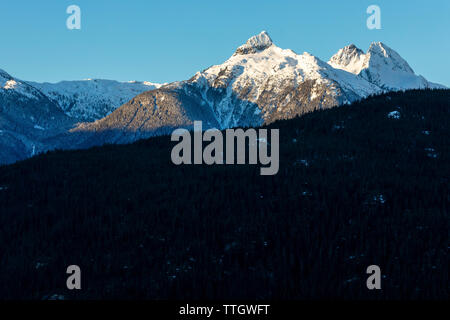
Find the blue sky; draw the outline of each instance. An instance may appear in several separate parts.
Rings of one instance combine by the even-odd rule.
[[[415,0],[371,0],[326,1],[322,0],[295,1],[281,0],[221,0],[174,0],[168,1],[134,0],[121,1],[115,0],[15,0],[1,3],[0,8],[0,68],[21,79],[53,82],[89,78],[167,82],[188,79],[197,71],[223,62],[243,43],[251,36],[267,29],[276,45],[301,53],[306,51],[326,61],[341,47],[353,43],[365,51],[372,41],[382,41],[402,55],[416,72],[429,80],[450,86],[449,58],[450,48],[450,0],[419,1]],[[382,30],[369,30],[366,26],[366,8],[373,3],[381,7]],[[82,15],[81,30],[67,30],[66,25],[66,8],[71,4],[79,5]]]

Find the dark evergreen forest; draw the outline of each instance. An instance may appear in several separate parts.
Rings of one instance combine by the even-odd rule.
[[[174,144],[169,137],[156,137],[129,145],[110,145],[75,151],[53,151],[12,165],[0,167],[0,299],[47,299],[56,294],[68,299],[278,299],[447,299],[449,292],[448,260],[450,192],[450,90],[414,90],[376,96],[345,106],[312,112],[296,119],[279,121],[268,127],[280,129],[280,169],[276,176],[260,176],[260,165],[194,165],[174,166],[169,155]],[[74,263],[82,269],[82,289],[70,291],[66,287],[66,268]],[[381,266],[383,290],[368,290],[366,268],[373,264]],[[387,117],[392,110],[400,113],[399,119]]]

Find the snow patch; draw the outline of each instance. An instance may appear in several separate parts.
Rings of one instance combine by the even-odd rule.
[[[426,153],[427,151],[427,156],[431,158],[437,158],[438,156],[438,154],[434,148],[425,148]]]
[[[388,118],[395,119],[400,119],[401,115],[399,111],[393,111],[387,114]]]

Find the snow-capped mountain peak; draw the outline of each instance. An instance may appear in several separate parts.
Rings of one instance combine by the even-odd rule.
[[[395,51],[383,43],[381,42],[373,42],[370,46],[365,56],[363,67],[359,74],[361,76],[367,80],[386,90],[401,90],[413,88],[431,88],[435,86],[428,82],[424,77],[415,74],[413,70],[405,60]]]
[[[351,44],[339,50],[329,61],[329,63],[332,67],[350,72],[354,74],[359,74],[363,67],[365,60],[365,56],[364,52],[353,44]]]
[[[235,55],[243,55],[265,50],[273,45],[273,42],[269,35],[266,31],[262,31],[262,32],[248,39],[246,43],[241,46],[236,50]]]
[[[373,84],[384,90],[402,90],[416,88],[442,88],[442,86],[429,82],[423,77],[415,74],[413,70],[409,65],[397,52],[381,42],[373,42],[366,53],[352,45],[347,46],[339,50],[328,62],[333,68],[343,70],[358,75]]]
[[[384,65],[388,66],[389,69],[393,71],[405,72],[407,73],[414,74],[413,70],[405,60],[395,51],[383,43],[381,42],[373,42],[370,46],[366,56],[364,68],[368,68],[373,67],[378,67]]]
[[[344,70],[356,74],[360,74],[362,70],[371,68],[380,69],[388,69],[392,71],[403,72],[414,74],[414,72],[405,60],[395,51],[383,43],[381,42],[372,42],[366,54],[364,52],[353,44],[347,46],[341,49],[330,59],[328,63],[335,68]]]

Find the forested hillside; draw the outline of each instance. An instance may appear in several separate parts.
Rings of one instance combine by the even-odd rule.
[[[157,137],[127,145],[111,145],[78,151],[54,151],[12,165],[0,167],[0,299],[47,299],[55,295],[69,299],[131,298],[154,299],[298,299],[321,298],[358,299],[448,299],[448,237],[450,198],[450,90],[414,90],[372,97],[360,102],[308,114],[292,120],[277,121],[268,127],[280,129],[280,169],[276,176],[260,176],[260,165],[208,165],[175,166],[169,157],[174,144],[169,137]],[[82,290],[69,291],[66,287],[66,268],[74,263],[82,269]],[[369,291],[366,286],[366,267],[379,264],[382,274],[382,290]]]

